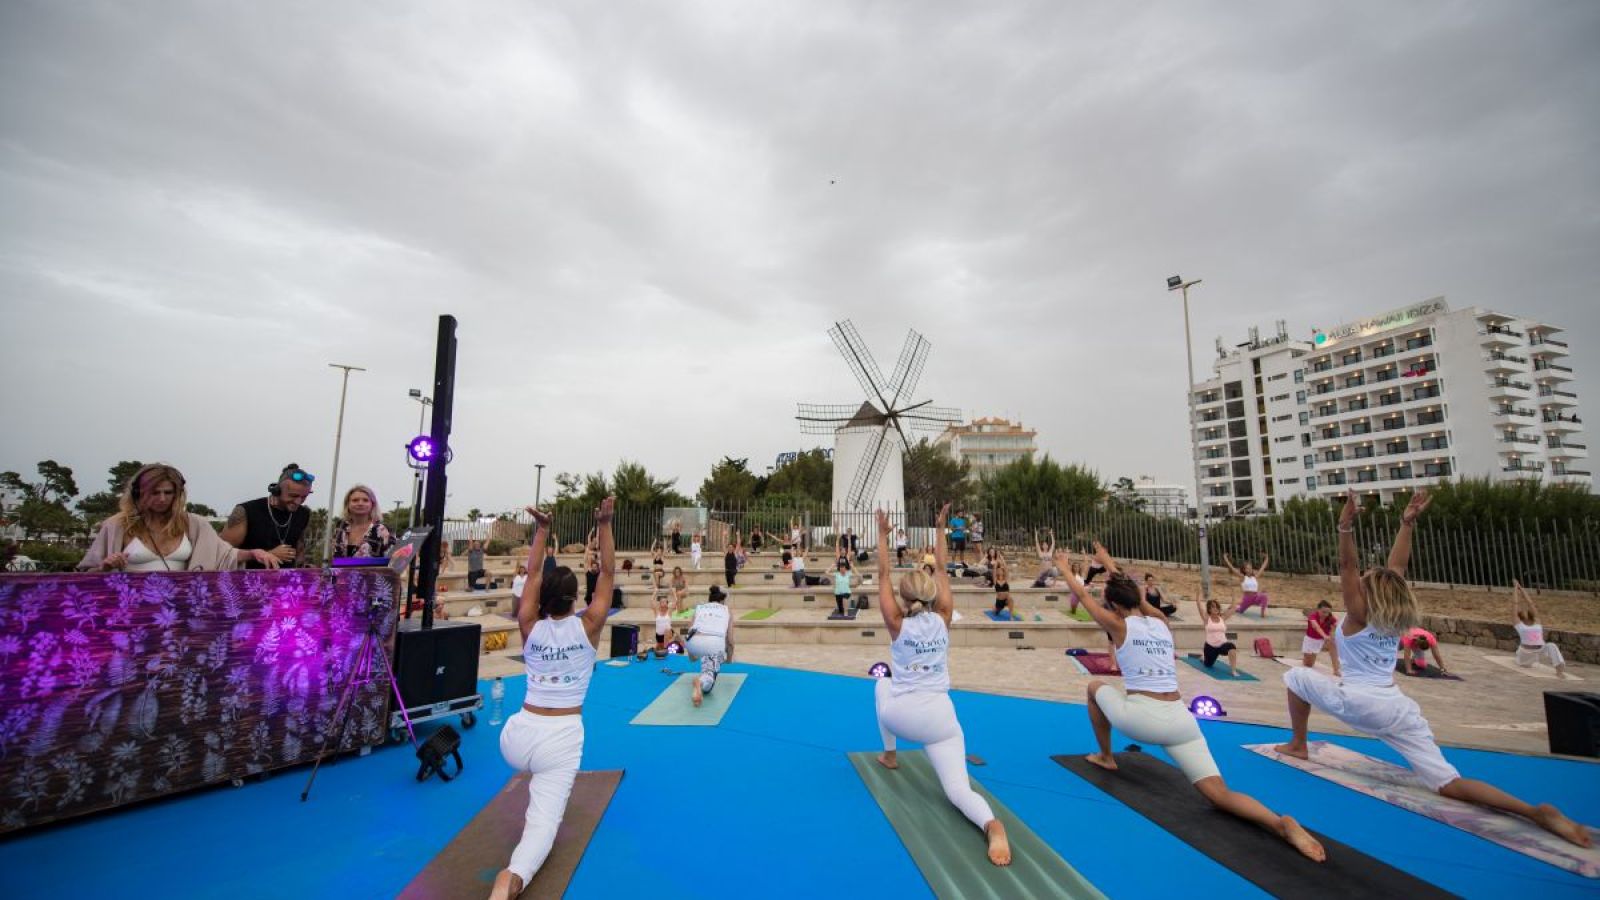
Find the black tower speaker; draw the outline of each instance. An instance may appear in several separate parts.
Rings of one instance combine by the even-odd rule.
[[[1575,756],[1600,757],[1600,693],[1546,691],[1544,697],[1550,752]]]
[[[413,619],[401,621],[396,637],[395,677],[406,708],[411,709],[472,696],[478,693],[477,688],[481,625],[475,622],[441,621],[427,629]]]
[[[637,652],[639,636],[639,626],[635,624],[627,624],[617,623],[611,625],[610,654],[611,658],[620,658],[632,656]]]

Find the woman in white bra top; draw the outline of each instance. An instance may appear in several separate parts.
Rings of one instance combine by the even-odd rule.
[[[1561,679],[1567,678],[1564,659],[1560,650],[1555,644],[1546,640],[1536,605],[1519,581],[1513,580],[1513,625],[1519,637],[1519,644],[1514,658],[1518,666],[1529,668],[1541,661],[1553,668]]]
[[[1240,579],[1241,598],[1235,612],[1242,614],[1254,605],[1260,608],[1262,619],[1266,618],[1269,599],[1266,593],[1261,590],[1260,578],[1265,575],[1269,562],[1269,556],[1265,553],[1259,566],[1254,566],[1247,562],[1236,568],[1229,555],[1225,553],[1223,559],[1230,572]]]
[[[1162,746],[1198,791],[1213,807],[1272,831],[1305,856],[1320,863],[1325,857],[1324,847],[1293,818],[1277,814],[1247,794],[1230,789],[1224,781],[1195,719],[1180,699],[1173,637],[1163,614],[1144,600],[1141,586],[1121,572],[1111,555],[1096,541],[1095,557],[1110,575],[1103,593],[1106,605],[1090,602],[1086,584],[1074,574],[1068,576],[1069,585],[1095,620],[1110,636],[1123,677],[1125,691],[1098,679],[1089,682],[1087,708],[1100,750],[1085,757],[1088,762],[1111,771],[1118,768],[1111,742],[1113,728],[1140,742]],[[1068,552],[1057,553],[1057,566],[1068,573],[1074,570]]]
[[[901,575],[897,590],[892,586],[889,558],[889,522],[886,512],[878,510],[877,574],[880,596],[879,607],[891,639],[891,677],[876,680],[875,705],[884,752],[877,759],[886,769],[898,769],[897,738],[920,742],[948,800],[986,836],[988,860],[999,867],[1011,864],[1011,852],[1004,826],[994,815],[987,801],[972,789],[966,766],[964,735],[949,696],[948,648],[950,626],[954,605],[946,562],[945,541],[935,541],[936,566],[933,575],[920,568]],[[940,511],[935,524],[941,534],[951,506],[947,503]]]
[[[582,755],[584,740],[582,707],[595,665],[597,645],[607,620],[608,604],[600,599],[612,596],[615,552],[612,523],[615,499],[607,496],[596,513],[600,558],[595,597],[581,612],[575,612],[579,589],[578,577],[570,568],[559,566],[547,577],[544,570],[552,520],[548,513],[531,507],[527,508],[537,525],[528,560],[529,580],[517,613],[522,639],[527,681],[523,707],[507,721],[500,737],[501,755],[515,769],[530,772],[529,799],[523,831],[506,868],[496,875],[490,900],[509,900],[518,896],[547,858],[564,813]]]

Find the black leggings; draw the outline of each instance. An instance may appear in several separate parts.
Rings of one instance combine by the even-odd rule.
[[[1233,642],[1225,642],[1221,646],[1214,646],[1208,644],[1203,645],[1203,663],[1205,667],[1211,668],[1220,656],[1225,656],[1237,649]]]

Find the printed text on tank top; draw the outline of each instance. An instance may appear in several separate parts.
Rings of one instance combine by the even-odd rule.
[[[1542,631],[1542,625],[1537,623],[1530,625],[1519,622],[1515,622],[1514,627],[1519,636],[1519,644],[1530,649],[1537,649],[1543,646],[1544,642]]]
[[[524,656],[527,685],[524,708],[541,715],[566,715],[580,712],[594,666],[595,646],[590,642],[582,617],[571,614],[558,618],[548,618],[538,621],[524,644]]]
[[[897,695],[915,691],[940,692],[949,690],[948,658],[949,634],[943,619],[935,612],[922,612],[903,619],[899,634],[891,641],[891,692]]]
[[[1125,689],[1130,693],[1141,693],[1162,699],[1177,699],[1178,688],[1173,639],[1167,624],[1158,618],[1132,614],[1124,619],[1126,633],[1122,642],[1114,649],[1118,664],[1123,673]]]
[[[1344,626],[1335,630],[1335,641],[1342,666],[1342,680],[1348,683],[1384,687],[1392,686],[1395,660],[1399,650],[1400,638],[1399,634],[1380,632],[1369,624],[1355,635],[1346,635]]]
[[[1241,581],[1241,587],[1243,592],[1248,593],[1257,593],[1259,590],[1259,584],[1258,579],[1254,576],[1244,576]]]

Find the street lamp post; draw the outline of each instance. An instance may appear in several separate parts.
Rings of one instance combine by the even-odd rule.
[[[331,553],[331,541],[333,528],[334,506],[337,496],[337,484],[338,470],[342,440],[342,427],[345,409],[349,373],[353,371],[367,371],[362,367],[340,364],[329,364],[329,367],[342,369],[342,381],[339,410],[336,428],[336,441],[329,487],[328,511],[325,522],[325,527],[322,546],[325,552]],[[377,512],[381,519],[381,509]]]
[[[535,508],[539,508],[542,495],[542,471],[545,466],[543,463],[536,463],[536,468],[537,472],[536,479],[536,491]]]
[[[1174,275],[1167,280],[1168,291],[1181,291],[1183,299],[1187,384],[1186,388],[1191,438],[1191,450],[1194,469],[1195,503],[1199,547],[1202,603],[1210,600],[1211,588],[1209,549],[1205,503],[1202,491],[1196,408],[1194,393],[1194,378],[1188,297],[1188,289],[1202,282],[1201,278],[1186,282],[1181,276]]]

